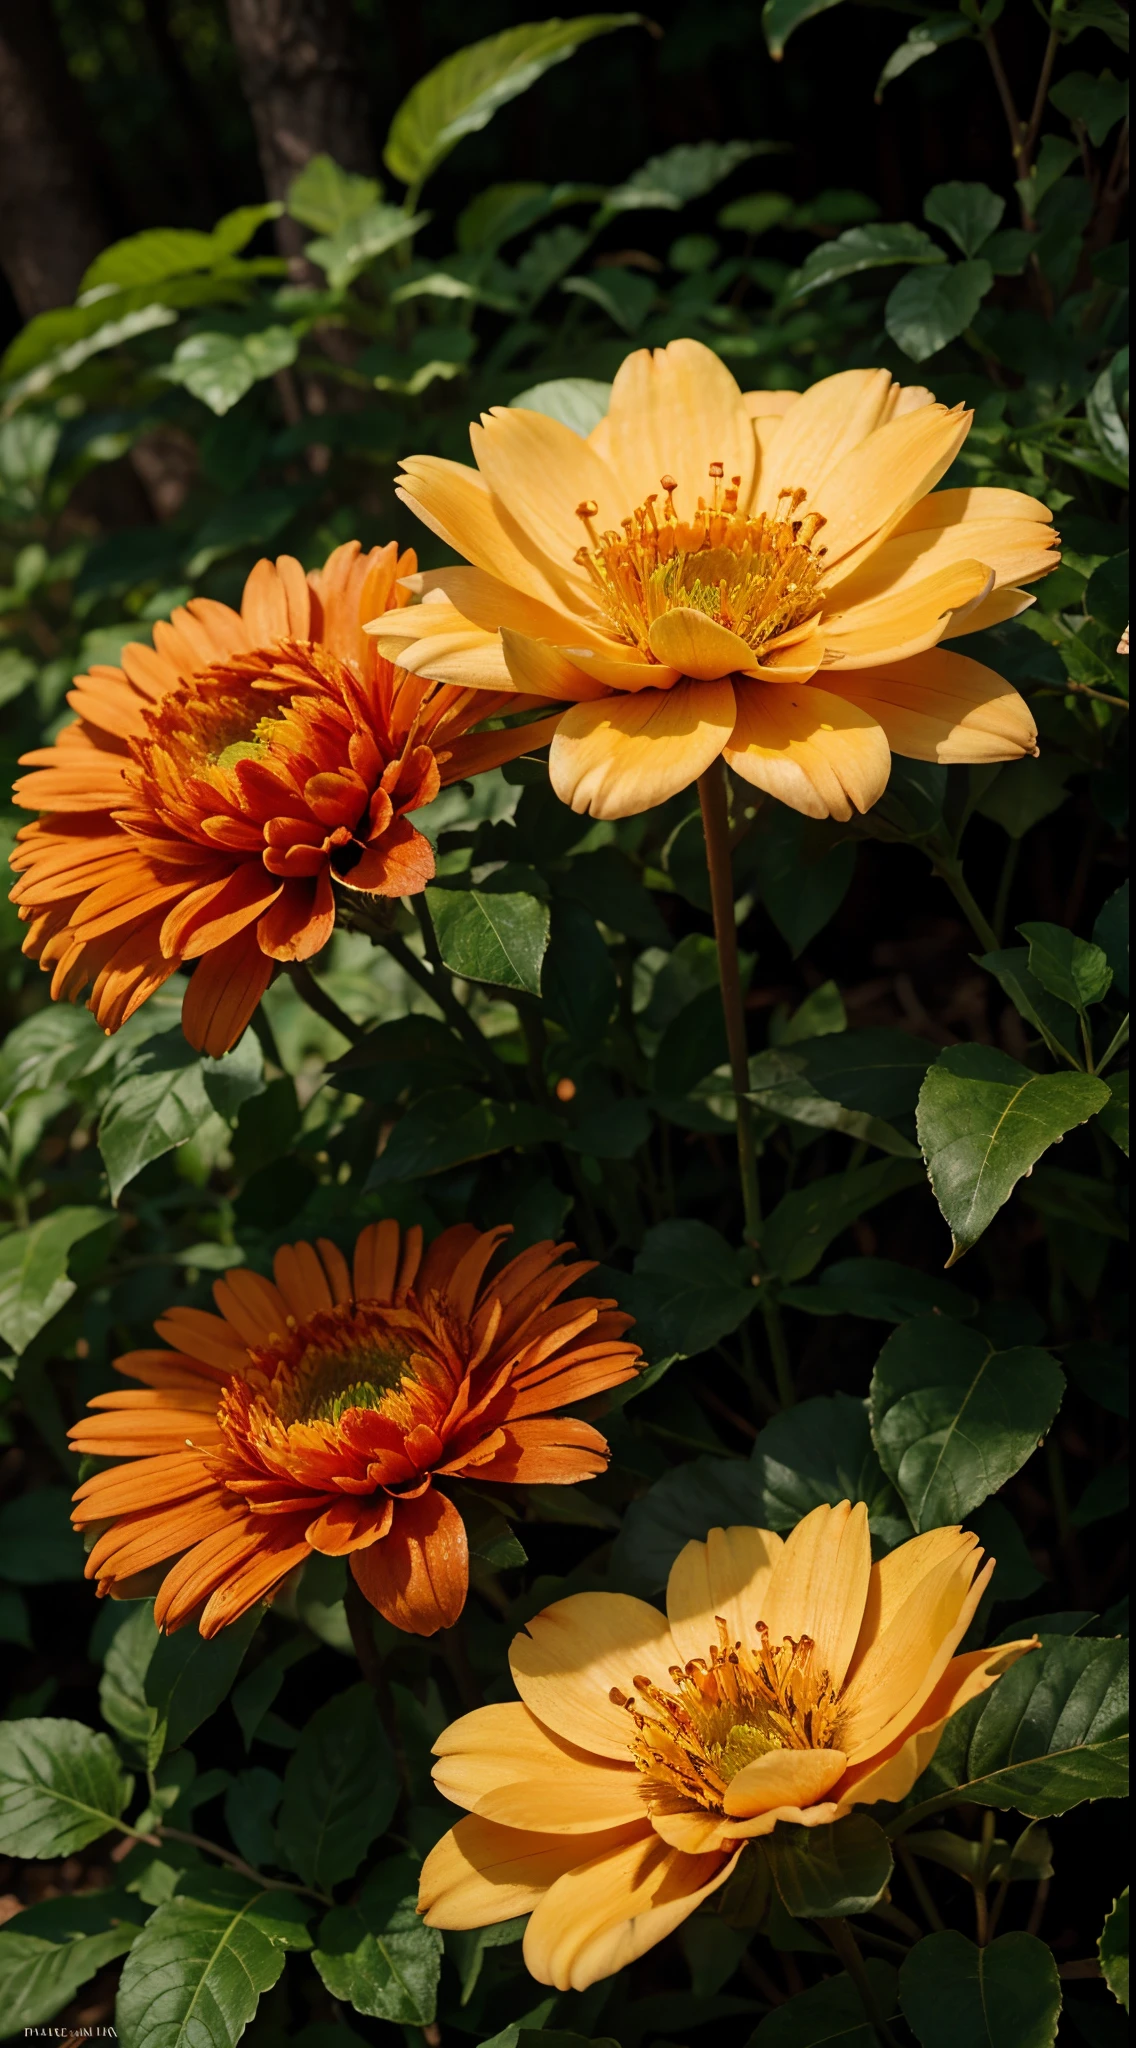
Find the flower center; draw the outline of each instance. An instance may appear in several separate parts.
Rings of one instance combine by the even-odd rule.
[[[773,1644],[765,1623],[757,1622],[758,1649],[730,1642],[725,1622],[718,1618],[719,1643],[706,1656],[670,1669],[673,1690],[665,1690],[640,1675],[632,1680],[638,1699],[611,1689],[612,1702],[627,1709],[635,1726],[630,1752],[638,1769],[660,1789],[677,1790],[703,1808],[721,1813],[727,1785],[744,1767],[775,1750],[833,1748],[838,1700],[827,1671],[815,1667],[815,1645],[809,1637]]]
[[[277,1415],[286,1423],[318,1421],[336,1425],[350,1409],[382,1410],[399,1390],[404,1378],[413,1379],[410,1344],[399,1341],[397,1333],[378,1327],[365,1315],[356,1315],[335,1325],[332,1316],[317,1319],[334,1327],[311,1332],[297,1359],[274,1377]]]
[[[805,491],[782,491],[775,513],[751,517],[738,510],[739,476],[723,490],[723,464],[710,464],[711,502],[700,497],[693,517],[683,519],[675,505],[676,480],[668,474],[660,479],[664,500],[660,513],[655,492],[621,522],[623,531],[598,532],[593,522],[599,507],[587,500],[575,508],[591,542],[578,550],[574,561],[588,571],[601,605],[618,637],[652,657],[648,639],[652,623],[668,611],[694,608],[741,637],[755,652],[806,623],[819,609],[825,548],[813,546],[825,519],[816,511],[797,517]]]

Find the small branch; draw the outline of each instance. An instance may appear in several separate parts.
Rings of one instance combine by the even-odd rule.
[[[737,1106],[737,1144],[747,1241],[758,1244],[762,1219],[758,1180],[753,1108],[749,1100],[748,1050],[735,918],[724,766],[719,757],[699,778],[698,787],[707,857],[731,1077]]]
[[[999,944],[997,934],[977,903],[965,880],[960,862],[956,859],[932,855],[932,870],[948,887],[962,910],[984,951],[997,951]]]
[[[119,1823],[118,1828],[126,1840],[112,1855],[116,1861],[132,1846],[139,1842],[158,1849],[163,1841],[176,1841],[195,1848],[218,1859],[222,1863],[263,1888],[286,1891],[312,1899],[325,1906],[333,1906],[334,1900],[330,1896],[306,1886],[266,1876],[234,1852],[197,1834],[161,1824],[152,1831],[144,1831]]]
[[[1042,123],[1055,59],[1059,45],[1059,37],[1056,29],[1051,29],[1044,55],[1029,121],[1021,142],[1019,159],[1021,176],[1028,176],[1032,165],[1032,158]]]
[[[991,68],[1008,127],[1012,152],[1016,166],[1020,157],[1023,139],[1023,126],[1003,64],[993,31],[989,29],[982,29],[980,34]]]
[[[1127,1014],[1118,1027],[1109,1045],[1097,1065],[1097,1076],[1102,1076],[1106,1068],[1128,1042],[1130,1027],[1130,1020]]]
[[[302,999],[312,1011],[353,1044],[358,1044],[366,1035],[366,1028],[355,1023],[317,982],[307,966],[299,962],[291,962],[286,970]]]
[[[904,1871],[912,1890],[928,1924],[934,1932],[944,1932],[944,1924],[918,1865],[916,1858],[906,1843],[897,1840],[894,1845],[896,1857]]]

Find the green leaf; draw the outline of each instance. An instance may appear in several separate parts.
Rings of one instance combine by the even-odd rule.
[[[535,1143],[563,1141],[566,1132],[564,1123],[545,1109],[519,1102],[501,1103],[461,1088],[449,1088],[433,1093],[411,1107],[394,1128],[385,1147],[370,1172],[366,1186],[371,1189],[442,1171],[471,1160]]]
[[[274,1863],[277,1857],[275,1819],[283,1789],[282,1781],[276,1773],[261,1766],[256,1766],[237,1773],[226,1790],[224,1808],[226,1827],[240,1854],[255,1868]]]
[[[1129,622],[1130,598],[1130,577],[1129,550],[1125,551],[1100,564],[1090,578],[1085,591],[1084,604],[1086,613],[1106,627],[1119,638]]]
[[[287,1948],[310,1946],[303,1924],[309,1909],[292,1893],[257,1888],[231,1872],[182,1878],[178,1894],[157,1908],[131,1951],[120,1982],[116,2012],[119,2037],[125,2048],[233,2048],[256,2011],[260,1996],[280,1979]]]
[[[770,1271],[785,1282],[801,1280],[815,1268],[829,1244],[864,1213],[892,1195],[918,1184],[924,1176],[914,1161],[889,1159],[820,1179],[783,1197],[771,1213],[761,1233],[761,1248]]]
[[[1036,1029],[1049,1049],[1059,1061],[1065,1052],[1075,1057],[1077,1048],[1077,1027],[1068,1007],[1055,999],[1030,970],[1028,947],[1004,948],[977,958],[977,963],[994,975],[1022,1018]]]
[[[668,927],[630,860],[614,846],[610,845],[573,857],[565,869],[557,875],[557,894],[581,901],[598,921],[646,946],[667,946],[670,936]]]
[[[743,1260],[718,1232],[696,1219],[671,1219],[648,1230],[630,1276],[604,1268],[604,1283],[636,1318],[636,1337],[650,1359],[691,1356],[708,1349],[739,1327],[758,1302]]]
[[[924,203],[924,217],[931,223],[944,229],[966,258],[975,256],[998,227],[1005,211],[1005,201],[983,183],[956,182],[933,186]]]
[[[513,27],[454,53],[417,82],[395,112],[383,152],[388,170],[417,191],[463,137],[483,129],[502,106],[529,89],[549,68],[569,57],[584,42],[622,27],[639,25],[643,18],[637,14],[585,15],[564,21],[557,18]]]
[[[875,2026],[866,2018],[861,1994],[848,1976],[841,1974],[797,1993],[759,2022],[747,2048],[879,2048]],[[865,1958],[864,1968],[877,2010],[885,2020],[895,2015],[898,2003],[897,1974],[893,1967],[875,1958]]]
[[[1011,2040],[1016,2048],[1053,2048],[1061,2006],[1061,1985],[1052,1951],[1038,1938],[1022,1931],[1001,1935],[981,1949],[959,1932],[945,1931],[925,1936],[905,1958],[898,1977],[901,2008],[922,2048],[1001,2048]]]
[[[784,1016],[779,1008],[770,1019],[770,1042],[778,1047],[828,1036],[843,1034],[848,1028],[847,1014],[837,983],[829,979],[813,990],[790,1016]]]
[[[181,385],[219,417],[230,411],[258,381],[269,378],[295,361],[299,344],[294,330],[275,323],[253,333],[242,334],[219,331],[200,331],[182,340],[162,373],[171,381]]]
[[[606,195],[601,216],[632,210],[650,209],[677,210],[708,193],[748,159],[777,150],[777,145],[765,142],[707,140],[680,144],[647,162]]]
[[[539,897],[528,893],[434,887],[426,889],[426,900],[445,965],[464,978],[539,995],[542,963],[549,943],[550,921],[548,904]]]
[[[165,1732],[165,1746],[177,1749],[216,1709],[227,1696],[264,1611],[258,1604],[213,1638],[206,1639],[192,1626],[159,1637],[145,1671],[144,1692],[146,1703],[154,1709]]]
[[[985,258],[974,258],[935,272],[920,270],[909,273],[891,291],[885,307],[885,325],[892,340],[914,361],[923,362],[965,331],[971,324],[984,298],[993,287],[994,273]]]
[[[83,1576],[84,1553],[81,1539],[70,1523],[71,1496],[65,1487],[36,1487],[6,1502],[0,1509],[0,1577],[21,1585],[37,1585],[79,1579]]]
[[[915,64],[932,55],[944,45],[970,36],[973,32],[971,25],[961,14],[937,14],[913,25],[906,39],[892,53],[883,66],[875,90],[875,98],[878,104],[887,85],[902,75]]]
[[[107,1650],[99,1687],[100,1710],[105,1721],[138,1750],[145,1768],[151,1772],[160,1760],[165,1744],[165,1732],[156,1709],[147,1700],[145,1690],[146,1671],[160,1638],[153,1621],[153,1601],[133,1604],[117,1628]]]
[[[781,60],[789,36],[807,20],[840,4],[840,0],[765,0],[762,12],[762,28],[769,51],[775,61]]]
[[[1129,1887],[1125,1888],[1106,1918],[1098,1944],[1102,1973],[1114,1996],[1127,2013],[1130,2009],[1129,1976],[1130,1939],[1129,1934]]]
[[[147,1041],[121,1063],[106,1101],[99,1127],[98,1140],[114,1201],[145,1165],[194,1136],[212,1110],[231,1116],[247,1098],[263,1089],[263,1059],[253,1033],[248,1033],[233,1051],[218,1060],[200,1058],[177,1028]]]
[[[1112,1098],[1098,1114],[1097,1120],[1101,1127],[1125,1155],[1129,1157],[1129,1101],[1130,1073],[1126,1070],[1111,1076],[1108,1083]]]
[[[282,1853],[305,1882],[324,1890],[353,1875],[373,1840],[388,1826],[398,1800],[398,1776],[369,1686],[360,1683],[328,1700],[309,1720],[287,1768],[279,1828]]]
[[[1122,411],[1121,397],[1118,387],[1123,372],[1123,383],[1127,384],[1128,350],[1124,349],[1099,375],[1086,400],[1086,415],[1095,440],[1106,460],[1106,468],[1109,480],[1127,484],[1129,465],[1129,432],[1125,416],[1127,409],[1126,396]]]
[[[893,1832],[941,1806],[961,1802],[1017,1810],[1037,1820],[1059,1815],[1085,1800],[1125,1796],[1128,1788],[1128,1647],[1125,1641],[1043,1634],[1041,1649],[1022,1656],[989,1691],[950,1718],[931,1763],[918,1781]]]
[[[611,385],[594,379],[579,377],[566,377],[540,383],[530,387],[516,395],[511,402],[512,407],[532,411],[556,420],[584,438],[606,415],[610,403]]]
[[[323,269],[333,290],[344,290],[371,263],[413,237],[431,219],[428,213],[409,214],[401,208],[378,202],[367,210],[344,223],[335,234],[310,240],[304,254]]]
[[[1052,87],[1049,95],[1051,102],[1073,122],[1082,124],[1095,148],[1102,147],[1113,127],[1127,116],[1129,104],[1129,89],[1127,81],[1119,81],[1106,69],[1098,78],[1080,70],[1068,74]]]
[[[130,1799],[133,1781],[125,1775],[110,1739],[76,1721],[52,1718],[9,1721],[0,1725],[0,1850],[9,1855],[44,1859],[70,1855],[115,1827]]]
[[[90,1207],[67,1207],[58,1209],[22,1230],[15,1230],[0,1239],[0,1335],[14,1353],[21,1354],[75,1293],[75,1282],[69,1277],[68,1262],[73,1246],[113,1220],[109,1211]]]
[[[646,1493],[628,1505],[612,1550],[611,1570],[614,1583],[645,1598],[663,1590],[672,1564],[687,1541],[704,1540],[711,1528],[759,1524],[763,1508],[758,1476],[747,1462],[701,1456],[686,1460],[665,1473]]]
[[[1103,1108],[1109,1099],[1106,1083],[1085,1074],[1037,1075],[1007,1055],[989,1047],[959,1045],[945,1050],[929,1071],[920,1094],[917,1121],[919,1137],[935,1197],[953,1236],[949,1267],[973,1246],[1021,1179],[1053,1142]]]
[[[837,912],[852,882],[858,851],[851,838],[833,840],[831,827],[777,805],[766,826],[745,849],[752,859],[761,900],[795,959]]]
[[[77,1076],[106,1044],[105,1037],[90,1011],[65,1004],[55,1004],[32,1014],[8,1032],[0,1059],[0,1110],[7,1109],[27,1092],[46,1090],[65,1083]]]
[[[90,1936],[60,1940],[44,1939],[11,1923],[0,1932],[0,2033],[7,2037],[50,2022],[92,1976],[129,1949],[139,1932],[137,1924],[125,1923]]]
[[[583,297],[600,307],[613,323],[629,335],[637,332],[657,298],[657,287],[653,279],[627,267],[605,266],[588,276],[575,276],[564,279],[559,288],[564,293]]]
[[[105,293],[108,287],[121,288],[158,285],[171,278],[215,267],[226,253],[211,234],[191,229],[153,228],[119,241],[105,248],[88,268],[80,282],[78,298],[93,292]]]
[[[331,236],[347,224],[370,210],[383,196],[379,181],[344,170],[329,155],[320,153],[312,157],[288,186],[287,211],[293,218],[322,235]]]
[[[426,2027],[434,2021],[442,1952],[442,1934],[425,1924],[416,1911],[418,1865],[405,1855],[382,1863],[370,1874],[356,1902],[328,1913],[322,1922],[312,1960],[332,1997],[350,2004],[358,2013],[407,2026]]]
[[[851,228],[812,251],[797,274],[791,297],[797,299],[839,280],[872,269],[899,265],[945,265],[947,260],[942,250],[925,231],[908,222],[892,223],[879,222]]]
[[[872,1433],[881,1463],[902,1497],[917,1532],[958,1521],[998,1489],[1028,1460],[1053,1422],[1064,1391],[1064,1377],[1049,1353],[1029,1346],[998,1352],[978,1330],[932,1315],[906,1324],[887,1340],[874,1369],[870,1396]]]
[[[545,911],[549,947],[542,966],[537,966],[546,1014],[580,1043],[592,1048],[601,1043],[618,1001],[619,986],[611,955],[590,911],[579,901],[556,899]]]
[[[776,1888],[788,1912],[795,1918],[814,1917],[829,1918],[864,1912],[877,1902],[889,1880],[893,1864],[892,1849],[881,1827],[862,1811],[826,1826],[810,1828],[781,1821],[765,1842]]]
[[[851,1110],[882,1118],[894,1118],[914,1112],[921,1084],[934,1055],[927,1043],[901,1030],[878,1028],[824,1034],[811,1040],[798,1040],[793,1047],[793,1057],[802,1061],[809,1080],[820,1091]]]
[[[836,1130],[894,1156],[917,1158],[917,1148],[887,1121],[857,1109],[851,1109],[819,1089],[808,1073],[808,1055],[801,1049],[771,1049],[751,1057],[749,1064],[750,1099],[767,1114],[816,1129]]]
[[[866,1403],[846,1394],[811,1398],[774,1417],[758,1435],[750,1460],[760,1485],[760,1523],[776,1531],[789,1530],[818,1505],[836,1505],[845,1500],[865,1502],[872,1534],[887,1549],[908,1538],[911,1529],[901,1503],[883,1469],[872,1442]]]
[[[1062,927],[1046,923],[1026,923],[1017,928],[1029,945],[1029,970],[1047,991],[1083,1014],[1088,1007],[1102,1000],[1112,984],[1112,970],[1105,954],[1099,946],[1078,938]]]
[[[850,1315],[899,1324],[934,1311],[946,1316],[965,1319],[974,1314],[977,1304],[973,1297],[935,1275],[928,1275],[895,1261],[873,1258],[855,1258],[836,1262],[822,1272],[817,1285],[783,1288],[780,1295],[782,1303],[807,1313],[822,1315]]]

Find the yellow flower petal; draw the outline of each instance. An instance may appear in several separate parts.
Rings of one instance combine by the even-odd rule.
[[[770,1752],[745,1766],[727,1785],[724,1801],[725,1813],[743,1820],[756,1817],[788,1804],[806,1809],[821,1800],[843,1775],[847,1761],[844,1752],[833,1749],[784,1749]]]
[[[550,568],[522,533],[517,532],[495,503],[483,477],[471,466],[424,454],[405,459],[396,494],[430,530],[457,552],[504,581],[546,602],[555,602],[564,594],[559,579],[550,579]]]
[[[1028,593],[1013,587],[993,590],[975,605],[951,617],[943,627],[941,639],[945,641],[964,634],[969,635],[1016,617],[1035,603],[1035,599]]]
[[[667,1609],[671,1630],[682,1660],[705,1656],[711,1645],[718,1643],[717,1617],[724,1619],[730,1641],[756,1646],[755,1623],[764,1616],[763,1601],[773,1563],[783,1548],[783,1539],[772,1532],[740,1526],[712,1529],[704,1542],[690,1541],[682,1550],[672,1566],[667,1585]]]
[[[591,1833],[643,1820],[645,1809],[641,1777],[629,1759],[624,1765],[602,1760],[551,1733],[522,1703],[507,1703],[482,1707],[450,1725],[434,1745],[433,1780],[444,1797],[506,1827],[561,1834]]]
[[[801,394],[795,391],[775,391],[757,390],[742,393],[742,401],[751,419],[774,417],[781,418],[799,401]]]
[[[648,638],[651,651],[659,662],[672,667],[681,674],[699,680],[712,681],[746,668],[753,660],[752,650],[742,638],[695,608],[679,607],[664,613],[651,624]]]
[[[994,571],[994,588],[1031,583],[1057,567],[1060,559],[1054,548],[1057,536],[1052,527],[1031,519],[995,518],[895,532],[845,580],[829,579],[826,590],[839,587],[841,610],[910,588],[928,576],[960,560],[978,561]]]
[[[626,1763],[635,1728],[627,1711],[610,1700],[611,1689],[631,1697],[636,1675],[666,1685],[670,1667],[680,1661],[667,1621],[657,1609],[631,1596],[611,1593],[583,1593],[570,1596],[539,1612],[513,1641],[509,1653],[513,1679],[526,1706],[547,1727],[575,1747]]]
[[[985,1691],[1021,1656],[1039,1645],[1036,1637],[952,1657],[940,1679],[910,1725],[898,1735],[888,1749],[846,1773],[834,1791],[841,1816],[857,1804],[880,1801],[897,1802],[905,1798],[935,1753],[945,1722],[971,1700]]]
[[[471,443],[477,466],[498,503],[497,518],[525,536],[528,546],[536,552],[545,574],[566,590],[577,591],[584,602],[590,601],[591,586],[587,574],[574,563],[575,554],[588,538],[576,508],[585,502],[597,506],[596,521],[601,529],[617,525],[630,509],[622,483],[586,440],[558,421],[526,409],[499,407],[482,416],[482,424],[471,426]]]
[[[690,785],[722,751],[735,725],[736,709],[733,686],[725,679],[715,682],[678,682],[669,690],[642,690],[635,694],[571,708],[565,715],[553,743],[548,766],[556,794],[576,811],[607,819],[630,816],[651,808]]]
[[[743,778],[807,816],[848,820],[853,810],[866,811],[883,792],[890,770],[890,752],[882,729],[872,716],[844,699],[806,684],[773,683],[747,679],[737,682],[737,719],[723,757]]]
[[[852,448],[818,481],[808,509],[823,513],[826,523],[821,532],[829,572],[856,549],[867,550],[879,544],[920,499],[930,492],[949,466],[966,438],[972,415],[957,408],[950,412],[936,406],[922,406],[880,427],[861,446]],[[787,424],[795,425],[794,414]]]
[[[1009,761],[1037,751],[1037,728],[1025,699],[993,671],[968,657],[935,647],[895,666],[835,672],[830,677],[832,689],[879,723],[893,752],[909,758],[947,763]]]
[[[994,1567],[992,1560],[975,1576],[975,1565],[981,1553],[975,1550],[947,1558],[931,1569],[862,1658],[842,1703],[841,1740],[853,1766],[880,1752],[911,1726],[945,1669],[974,1612]]]
[[[806,509],[828,512],[817,494],[818,486],[845,454],[858,449],[885,420],[892,380],[886,370],[858,369],[838,373],[815,383],[790,410],[771,448],[758,493],[756,509],[774,513],[780,491],[806,490]]]
[[[869,1651],[891,1625],[909,1598],[916,1594],[928,1575],[945,1561],[956,1562],[976,1552],[979,1540],[972,1533],[953,1524],[917,1535],[893,1549],[871,1566],[863,1616],[845,1682],[850,1687]]]
[[[1053,514],[1043,502],[1026,493],[1007,488],[970,486],[953,488],[928,494],[911,509],[893,530],[896,535],[971,522],[1030,520],[1039,525],[1052,525]]]
[[[840,1688],[855,1648],[868,1591],[871,1558],[867,1511],[863,1503],[817,1507],[794,1528],[775,1562],[762,1615],[773,1643],[809,1636],[815,1644],[814,1661],[818,1669],[827,1670],[832,1687]]]
[[[600,1842],[594,1834],[582,1844],[578,1837],[516,1830],[470,1815],[458,1822],[427,1856],[420,1875],[418,1908],[429,1925],[456,1931],[486,1926],[530,1912],[557,1880],[584,1854],[595,1855]],[[645,1824],[635,1829],[619,1828],[603,1839],[608,1852],[637,1839],[652,1839]]]
[[[590,438],[593,448],[600,449],[621,483],[624,499],[615,523],[659,489],[662,476],[674,475],[685,502],[695,504],[699,495],[709,497],[709,464],[721,462],[727,484],[735,475],[741,478],[739,502],[744,510],[749,506],[755,467],[755,447],[752,425],[736,381],[717,355],[702,343],[682,338],[657,351],[639,350],[626,357],[614,380],[609,413]]]
[[[825,674],[904,660],[937,643],[952,620],[956,629],[973,630],[972,617],[975,607],[991,592],[995,573],[980,562],[965,560],[950,565],[906,588],[864,604],[851,606],[825,618],[823,625],[826,644]]]
[[[437,592],[471,625],[493,632],[507,627],[555,645],[579,644],[625,657],[632,652],[615,639],[591,614],[591,606],[571,611],[560,605],[548,603],[482,569],[458,565],[424,573],[418,580],[430,602],[437,602]],[[408,616],[405,611],[397,616],[404,621]]]
[[[608,694],[607,686],[572,662],[557,648],[504,627],[499,636],[505,667],[513,685],[520,690],[569,702],[593,700]]]
[[[580,1990],[626,1966],[665,1937],[726,1881],[737,1859],[720,1855],[688,1856],[667,1847],[654,1833],[647,1840],[609,1851],[563,1874],[535,1907],[524,1939],[523,1956],[531,1976],[560,1990]]]

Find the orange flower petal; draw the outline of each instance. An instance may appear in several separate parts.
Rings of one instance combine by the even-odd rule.
[[[468,1585],[468,1549],[464,1525],[456,1507],[433,1487],[415,1499],[396,1501],[390,1532],[382,1541],[352,1556],[351,1571],[367,1600],[393,1625],[415,1635],[429,1636],[454,1623],[463,1609]]]

